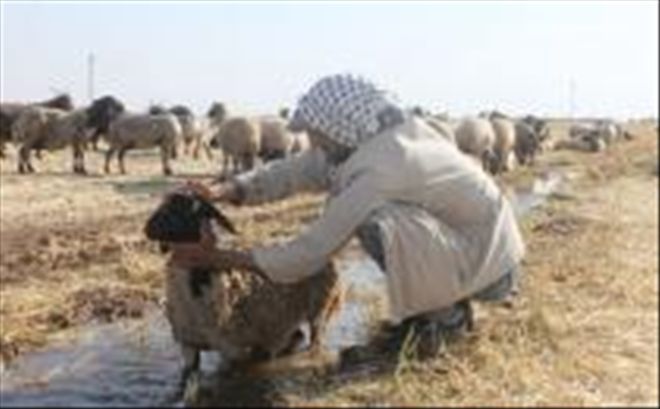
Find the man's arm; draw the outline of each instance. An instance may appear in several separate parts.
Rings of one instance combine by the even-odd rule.
[[[265,166],[237,176],[230,181],[222,184],[215,189],[212,196],[216,200],[226,200],[235,204],[255,205],[283,199],[295,193],[307,191],[320,191],[326,189],[328,185],[329,166],[323,153],[319,150],[313,149],[288,159],[275,161]]]
[[[371,175],[363,175],[356,180],[329,203],[324,212],[307,230],[294,239],[286,243],[267,247],[258,248],[252,251],[257,266],[275,282],[289,283],[298,281],[320,270],[330,257],[346,243],[361,223],[365,221],[373,210],[381,206],[385,201],[383,193],[379,189],[379,185]]]

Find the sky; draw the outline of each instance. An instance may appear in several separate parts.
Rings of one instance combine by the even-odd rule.
[[[658,116],[658,1],[460,1],[364,1],[243,1],[239,2],[115,1],[36,2],[4,0],[0,2],[1,100],[6,101],[42,100],[62,90],[70,93],[78,105],[89,103],[88,56],[94,54],[93,96],[112,94],[122,99],[130,110],[145,110],[150,103],[186,104],[199,114],[205,112],[213,101],[223,101],[233,113],[274,113],[282,106],[294,106],[298,98],[321,76],[337,73],[352,73],[365,76],[395,93],[405,105],[422,105],[433,111],[447,111],[453,115],[470,115],[489,108],[519,114],[631,117]]]

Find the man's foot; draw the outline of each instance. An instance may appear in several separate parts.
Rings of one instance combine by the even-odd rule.
[[[382,325],[377,334],[368,344],[352,346],[340,352],[342,365],[356,364],[381,360],[396,359],[404,346],[408,341],[409,352],[417,358],[424,359],[434,356],[444,342],[459,338],[464,332],[473,330],[473,311],[469,301],[465,300],[458,303],[449,311],[442,314],[426,314],[409,318],[398,325]]]

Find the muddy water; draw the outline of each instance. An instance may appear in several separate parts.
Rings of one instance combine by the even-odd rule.
[[[0,372],[0,406],[6,406],[184,406],[176,391],[181,362],[178,348],[172,340],[168,324],[160,311],[151,311],[145,319],[87,328],[61,340],[56,340],[43,350],[23,356]],[[335,350],[366,340],[368,317],[366,299],[359,297],[348,300],[328,329],[326,347]],[[384,295],[384,275],[370,259],[340,262],[341,274],[347,285],[360,292]],[[543,203],[559,186],[563,178],[558,174],[550,173],[536,180],[530,190],[511,192],[509,196],[517,216],[521,217]],[[202,368],[205,373],[211,373],[220,360],[216,353],[205,353],[202,357]],[[258,392],[258,388],[247,385],[247,395],[239,396],[234,404],[244,402]]]

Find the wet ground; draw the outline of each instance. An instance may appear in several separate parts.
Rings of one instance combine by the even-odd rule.
[[[42,350],[21,357],[3,370],[1,375],[0,400],[3,406],[119,406],[182,405],[181,399],[176,396],[181,361],[178,348],[172,339],[169,326],[161,311],[153,310],[144,319],[127,321],[95,326],[70,334],[63,334]],[[327,349],[336,351],[351,344],[362,342],[366,336],[366,313],[360,300],[354,298],[346,303],[329,328],[326,343]],[[382,291],[383,278],[376,265],[369,260],[348,262],[343,268],[342,275],[347,281],[363,291],[366,285],[374,292]],[[215,353],[207,352],[202,356],[202,369],[209,375],[220,359]]]
[[[89,327],[75,332],[61,334],[40,351],[24,355],[1,370],[0,403],[4,406],[149,406],[154,405],[183,406],[183,400],[178,391],[179,372],[181,363],[179,351],[171,336],[169,326],[160,310],[154,308],[145,318]],[[342,277],[349,288],[347,301],[329,328],[325,346],[330,351],[337,351],[347,346],[366,341],[368,328],[370,297],[381,297],[384,293],[384,276],[373,262],[367,259],[355,259],[340,262]],[[270,404],[276,402],[276,391],[267,383],[229,378],[223,383],[229,393],[223,394],[225,400],[214,404]],[[539,205],[560,186],[563,177],[555,172],[535,180],[531,189],[509,193],[516,214],[521,217]],[[213,353],[204,353],[202,357],[203,372],[209,376],[221,358]]]

